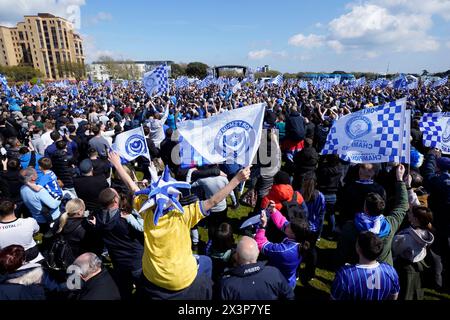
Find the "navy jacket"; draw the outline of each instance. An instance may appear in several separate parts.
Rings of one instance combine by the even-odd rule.
[[[303,117],[297,112],[293,113],[292,113],[287,117],[286,122],[286,138],[290,140],[296,141],[300,141],[304,139],[306,130],[305,131],[305,126]]]
[[[240,266],[233,269],[226,274],[222,280],[221,285],[221,298],[224,300],[293,300],[295,296],[293,290],[289,285],[286,279],[277,268],[270,266],[266,266],[266,262],[257,262],[257,263]]]
[[[429,206],[433,213],[434,220],[433,224],[438,230],[442,230],[447,236],[450,235],[450,175],[449,171],[436,174],[436,156],[432,154],[426,155],[424,163],[422,167],[422,171],[424,179],[424,186],[429,193],[428,202]]]
[[[126,219],[122,218],[118,209],[110,211],[102,210],[96,214],[96,228],[100,233],[107,248],[112,261],[115,268],[136,271],[142,269],[142,258],[144,250],[143,245],[144,237],[142,232],[138,232],[129,225]]]

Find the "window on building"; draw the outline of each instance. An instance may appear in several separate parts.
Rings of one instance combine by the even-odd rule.
[[[56,30],[56,28],[55,27],[51,27],[51,31],[52,35],[54,48],[59,48],[58,43],[57,35]]]

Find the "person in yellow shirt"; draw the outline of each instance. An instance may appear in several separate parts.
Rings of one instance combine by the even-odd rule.
[[[144,220],[144,253],[142,261],[143,269],[142,282],[138,289],[138,296],[143,299],[182,299],[189,300],[196,299],[205,300],[212,299],[211,260],[205,256],[194,256],[191,247],[190,231],[200,220],[209,215],[209,210],[225,198],[242,182],[247,180],[250,175],[250,167],[243,169],[221,190],[206,201],[195,201],[182,207],[178,204],[178,200],[174,200],[172,205],[160,202],[161,196],[157,196],[154,203],[150,201],[148,195],[143,194],[133,180],[126,172],[121,165],[120,158],[114,151],[108,155],[110,161],[121,178],[131,191],[137,193],[134,199],[134,209],[141,212],[141,216]],[[160,185],[172,182],[176,185],[173,179],[166,178]],[[160,216],[158,206],[163,206],[164,213]]]

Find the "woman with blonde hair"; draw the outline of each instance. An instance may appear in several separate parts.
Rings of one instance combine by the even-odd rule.
[[[55,223],[52,229],[54,237],[62,236],[64,240],[68,243],[72,251],[74,258],[78,257],[81,254],[87,252],[92,252],[101,253],[102,246],[100,238],[95,235],[94,226],[95,228],[95,217],[87,214],[85,205],[83,199],[76,198],[68,201],[65,207],[65,211]]]

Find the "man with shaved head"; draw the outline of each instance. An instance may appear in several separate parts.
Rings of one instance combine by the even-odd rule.
[[[259,254],[258,245],[254,239],[244,235],[237,245],[235,260],[236,258],[236,267],[229,271],[222,280],[221,287],[221,298],[224,300],[290,300],[294,299],[294,293],[292,289],[285,278],[277,268],[271,266],[267,266],[265,262],[258,262],[257,259]]]

